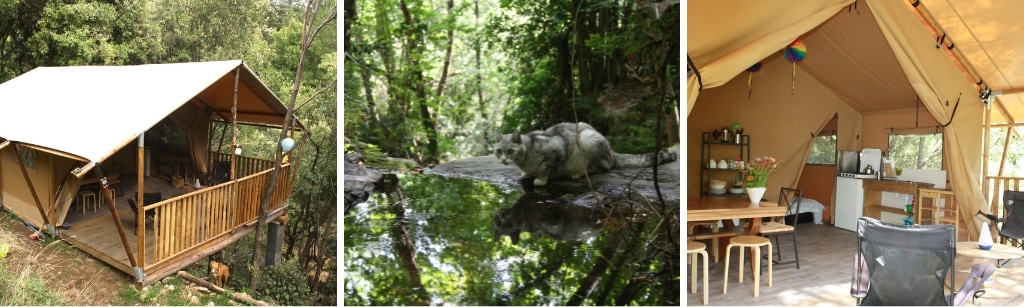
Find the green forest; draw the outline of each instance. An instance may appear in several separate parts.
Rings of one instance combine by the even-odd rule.
[[[338,54],[338,8],[335,1],[197,0],[0,0],[0,83],[40,66],[127,65],[241,59],[285,104],[294,103],[294,114],[307,129],[301,166],[293,190],[284,245],[285,254],[280,268],[268,268],[259,272],[256,287],[250,287],[246,262],[251,258],[253,248],[235,247],[228,257],[238,272],[231,281],[230,288],[253,290],[258,299],[269,299],[284,305],[336,305],[337,192]],[[241,144],[276,144],[280,138],[279,133],[241,125],[238,138]],[[270,159],[274,158],[273,146],[265,146],[262,153],[255,145],[248,155]],[[315,278],[307,283],[306,273],[314,270],[331,272],[325,283]]]
[[[588,185],[590,179],[563,180],[579,188],[547,187],[521,178],[515,166],[501,165],[491,151],[503,134],[541,130],[563,122],[586,122],[607,138],[615,153],[641,154],[659,152],[679,143],[680,71],[680,1],[570,0],[346,0],[343,13],[343,118],[346,189],[375,170],[385,175],[368,200],[349,203],[347,192],[344,218],[344,303],[350,305],[679,305],[680,289],[679,236],[678,194],[673,202],[635,192],[635,182],[653,182],[652,190],[658,189],[658,167],[638,168],[611,192]],[[472,176],[476,168],[450,174],[438,170],[460,163],[477,163],[490,180]],[[678,168],[660,174],[678,179]]]
[[[346,1],[344,9],[344,121],[346,148],[373,157],[372,153],[411,160],[424,167],[455,159],[488,154],[488,147],[499,135],[519,131],[541,130],[561,122],[585,121],[607,136],[615,152],[633,153],[650,152],[678,142],[679,60],[679,2],[613,1],[430,0],[375,0],[371,1]]]

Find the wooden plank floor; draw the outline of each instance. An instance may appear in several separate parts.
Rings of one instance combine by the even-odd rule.
[[[71,236],[74,240],[82,243],[93,249],[110,257],[126,266],[130,267],[129,261],[115,224],[108,208],[104,207],[100,209],[106,214],[95,215],[74,223],[70,229],[63,231],[66,235]],[[127,207],[127,202],[121,198],[117,203],[118,214],[128,242],[133,251],[137,250],[138,240],[136,233],[136,218],[133,212]],[[146,227],[146,245],[147,263],[152,263],[154,254],[153,247],[154,238],[152,228]]]
[[[730,266],[728,294],[722,294],[725,255],[720,255],[721,261],[714,264],[714,256],[709,252],[709,305],[722,306],[788,305],[809,306],[843,306],[856,305],[858,301],[849,294],[857,239],[854,232],[826,225],[799,224],[797,230],[797,241],[800,248],[800,270],[796,269],[795,264],[777,265],[773,268],[773,286],[767,287],[767,271],[762,275],[759,297],[753,297],[753,286],[748,263],[745,268],[744,283],[738,283],[738,249],[734,247]],[[1008,283],[1007,291],[991,291],[973,302],[969,300],[965,305],[993,306],[1024,305],[1024,259],[1017,259],[995,273],[997,283]],[[686,266],[687,273],[684,284],[687,306],[703,306],[703,282],[701,265],[698,263],[697,293],[690,293],[690,265]],[[957,261],[957,280],[968,276],[973,259],[959,257]],[[792,259],[792,240],[788,235],[780,236],[780,248],[784,260]],[[957,281],[956,286],[960,286],[963,281]]]
[[[97,211],[87,210],[83,213],[76,203],[70,210],[65,222],[71,225],[69,229],[61,231],[64,236],[74,243],[81,249],[91,254],[98,253],[97,258],[131,275],[131,266],[108,207],[103,203]],[[133,182],[123,182],[124,196],[116,198],[115,207],[117,211],[128,242],[132,251],[137,250],[138,240],[136,233],[136,218],[124,197],[136,198],[137,185]],[[186,193],[186,190],[172,187],[166,180],[147,176],[145,184],[145,192],[162,192],[162,198],[166,199]],[[146,226],[146,264],[153,264],[155,252],[153,248],[154,239],[152,226]]]

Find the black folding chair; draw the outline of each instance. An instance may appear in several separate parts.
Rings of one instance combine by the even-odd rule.
[[[855,258],[854,272],[851,283],[851,295],[859,299],[859,305],[963,305],[967,299],[973,297],[984,280],[988,278],[995,270],[994,265],[985,263],[975,265],[970,276],[958,292],[946,294],[945,282],[948,274],[950,280],[955,280],[954,260],[956,255],[956,234],[954,225],[898,225],[884,222],[868,217],[860,217],[858,221],[858,252]]]
[[[1003,243],[1009,242],[1010,245],[1020,248],[1024,246],[1024,206],[1016,206],[1015,203],[1024,205],[1024,191],[1017,191],[1007,190],[1003,192],[1003,206],[1004,218],[999,218],[992,214],[986,214],[979,210],[976,214],[987,218],[991,227],[995,227],[999,230],[1000,242]],[[1001,266],[1013,259],[997,264]]]

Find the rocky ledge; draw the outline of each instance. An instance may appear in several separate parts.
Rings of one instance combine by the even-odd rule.
[[[485,181],[509,187],[522,189],[528,192],[560,192],[577,193],[588,191],[586,179],[573,180],[568,178],[551,180],[545,187],[534,187],[531,180],[520,180],[521,172],[515,165],[502,165],[495,156],[481,156],[451,161],[423,171],[427,174],[434,174],[450,177],[457,177]],[[604,173],[591,175],[589,179],[595,190],[614,199],[623,199],[628,198],[638,202],[647,199],[652,203],[658,203],[658,197],[655,186],[653,169],[649,168],[616,168]],[[657,185],[666,204],[675,205],[680,204],[680,178],[679,159],[659,166]],[[668,149],[678,153],[678,146]]]

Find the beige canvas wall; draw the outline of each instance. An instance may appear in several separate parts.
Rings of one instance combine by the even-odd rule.
[[[37,228],[44,224],[38,209],[18,164],[14,162],[15,146],[8,146],[0,150],[0,176],[3,176],[4,189],[1,191],[5,208]],[[36,150],[36,168],[26,168],[27,172],[38,197],[48,211],[55,191],[51,172],[53,155]]]
[[[915,109],[908,109],[876,112],[863,114],[863,118],[864,128],[862,132],[863,142],[863,148],[879,148],[887,152],[888,144],[888,137],[891,131],[895,129],[921,128],[925,131],[932,129],[939,125],[932,117],[928,111],[922,106],[919,110]]]
[[[784,164],[777,174],[769,177],[767,199],[777,199],[779,187],[795,187],[810,148],[811,136],[838,114],[838,136],[840,149],[859,150],[859,142],[856,138],[860,133],[861,115],[836,96],[827,88],[797,66],[795,93],[791,92],[793,66],[777,53],[764,61],[762,70],[753,74],[751,97],[748,101],[748,73],[744,72],[722,86],[702,91],[687,119],[687,197],[697,197],[700,193],[700,166],[708,161],[701,161],[701,133],[725,127],[736,121],[751,139],[751,156],[756,157],[769,155],[783,160]],[[735,174],[717,172],[715,176],[734,178]],[[715,159],[732,158],[723,156],[711,156]]]

